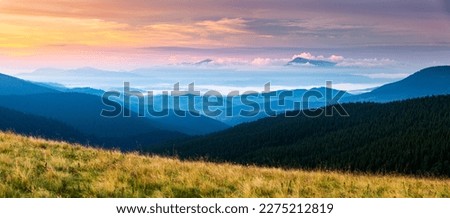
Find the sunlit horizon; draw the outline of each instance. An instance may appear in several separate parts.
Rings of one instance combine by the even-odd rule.
[[[52,0],[20,1],[6,0],[0,2],[0,72],[36,81],[54,82],[69,86],[75,85],[108,88],[120,86],[121,78],[104,85],[94,80],[83,78],[58,78],[58,75],[44,76],[36,73],[56,69],[61,72],[74,71],[88,67],[111,72],[139,72],[147,77],[141,88],[155,87],[159,84],[172,84],[176,82],[197,82],[200,86],[223,87],[227,89],[235,87],[260,87],[266,82],[272,82],[279,88],[319,86],[326,80],[334,81],[341,88],[352,90],[374,87],[401,79],[419,70],[430,66],[447,65],[450,54],[450,7],[447,1],[438,0],[426,1],[348,1],[344,2],[304,0],[300,2],[288,0],[275,2],[269,1],[243,1],[235,2],[210,0],[191,2],[173,0],[158,2],[133,0],[125,2],[121,1],[97,0],[57,1]],[[333,62],[337,66],[327,69],[307,66],[285,67],[294,57]],[[154,75],[168,75],[165,79],[153,83]],[[238,81],[237,78],[245,78],[246,82]],[[178,78],[188,77],[191,81]]]

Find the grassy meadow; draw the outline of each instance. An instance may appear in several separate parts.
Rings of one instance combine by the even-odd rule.
[[[90,148],[71,144],[15,135],[16,134],[0,132],[0,197],[450,197],[450,179],[417,178],[394,175],[387,176],[377,175],[361,175],[348,173],[316,171],[286,170],[227,164],[217,164],[199,161],[192,162],[154,156],[145,156],[134,153],[125,154],[120,152]]]

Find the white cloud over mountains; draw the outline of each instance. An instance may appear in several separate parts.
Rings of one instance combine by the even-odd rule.
[[[327,57],[323,55],[318,55],[316,56],[308,52],[303,52],[301,53],[293,56],[292,59],[299,57],[312,60],[316,60],[329,61],[336,63],[337,68],[338,67],[386,67],[394,65],[397,62],[388,58],[346,58],[343,56],[335,54],[333,54]]]
[[[301,52],[301,53],[294,55],[290,58],[280,57],[281,58],[265,57],[246,58],[234,57],[227,57],[207,58],[213,60],[207,63],[207,66],[214,67],[231,67],[235,66],[246,67],[278,67],[286,65],[290,61],[299,57],[311,60],[317,60],[334,62],[338,68],[369,68],[390,67],[395,66],[399,62],[388,58],[348,58],[337,54],[333,54],[328,56],[322,55],[315,55],[309,52]],[[206,59],[206,57],[179,57],[175,58],[172,55],[171,62],[176,65],[178,64],[185,65],[191,63],[195,63]],[[314,67],[314,65],[310,65],[309,67]],[[308,67],[308,65],[304,65],[304,67]]]

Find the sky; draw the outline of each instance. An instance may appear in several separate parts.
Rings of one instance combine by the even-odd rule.
[[[209,59],[213,68],[228,68],[237,71],[259,71],[267,68],[280,67],[270,72],[280,71],[285,63],[295,57],[303,57],[337,62],[338,72],[358,72],[373,77],[397,78],[428,66],[448,64],[450,53],[450,2],[442,0],[325,0],[321,1],[311,0],[244,0],[240,1],[218,0],[167,0],[163,1],[123,0],[1,0],[0,5],[0,72],[12,74],[28,73],[41,68],[72,69],[90,67],[114,71],[130,71],[141,68],[174,67],[177,71],[182,66]]]

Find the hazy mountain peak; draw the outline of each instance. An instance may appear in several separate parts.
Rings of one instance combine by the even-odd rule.
[[[210,63],[214,61],[211,59],[205,59],[201,61],[195,63],[195,65],[205,65]]]
[[[356,96],[357,99],[352,99],[349,101],[366,101],[385,102],[397,100],[402,100],[411,98],[415,98],[434,95],[439,95],[450,94],[450,66],[437,66],[423,69],[415,73],[400,81],[384,85],[368,93],[366,93]]]
[[[450,77],[450,66],[433,66],[435,67],[431,67],[425,68],[417,72],[410,76],[410,77],[414,78],[415,77],[427,77],[429,76]]]
[[[288,66],[295,65],[311,65],[321,67],[332,67],[336,65],[336,63],[328,61],[307,59],[301,57],[297,57],[287,63]]]

